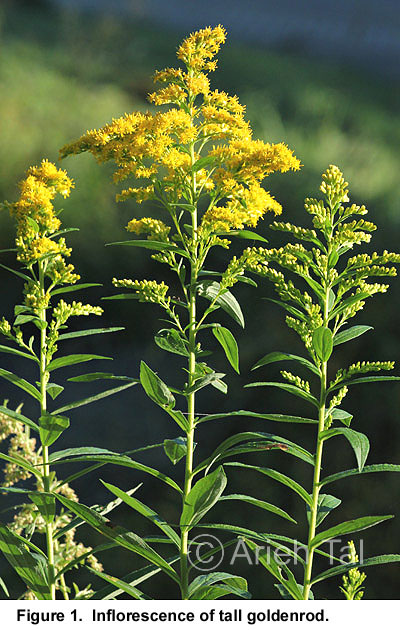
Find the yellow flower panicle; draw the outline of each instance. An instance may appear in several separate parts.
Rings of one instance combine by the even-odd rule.
[[[154,198],[165,207],[190,199],[194,172],[196,180],[196,203],[203,194],[209,197],[209,209],[205,213],[199,234],[209,236],[245,225],[255,226],[258,220],[268,211],[279,214],[282,208],[261,186],[262,180],[272,173],[300,169],[300,162],[284,143],[272,144],[252,139],[252,131],[249,123],[245,118],[245,108],[236,97],[219,90],[211,90],[208,74],[216,68],[216,54],[226,39],[226,30],[220,25],[214,28],[208,27],[191,34],[178,48],[177,56],[186,68],[168,68],[156,72],[153,78],[159,89],[149,95],[150,102],[164,109],[153,112],[126,114],[97,130],[90,130],[75,142],[62,148],[61,157],[88,151],[100,162],[113,161],[117,167],[114,177],[116,182],[132,177],[140,183],[136,186],[128,187],[116,196],[119,202],[132,197],[138,204]],[[207,163],[196,169],[193,165],[201,158],[208,158]],[[132,222],[137,234],[138,224]]]
[[[60,228],[61,223],[54,210],[53,201],[57,194],[68,197],[74,185],[72,181],[64,170],[59,169],[53,164],[47,160],[43,160],[40,165],[29,168],[26,178],[20,182],[21,195],[15,204],[8,204],[11,215],[17,220],[17,236],[16,240],[18,260],[29,265],[46,256],[53,254],[59,266],[62,259],[70,255],[71,250],[66,247],[65,240],[61,237],[57,242],[50,237]]]
[[[137,235],[146,234],[148,239],[164,242],[168,242],[168,235],[171,229],[171,228],[165,225],[162,221],[151,218],[145,218],[138,220],[134,219],[129,222],[126,229],[131,232]]]

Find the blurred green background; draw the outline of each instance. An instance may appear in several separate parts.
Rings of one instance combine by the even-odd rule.
[[[379,66],[304,49],[294,40],[271,48],[231,35],[219,56],[219,68],[212,78],[214,87],[237,94],[246,108],[256,136],[267,141],[285,141],[305,165],[299,173],[272,176],[266,185],[284,206],[284,219],[304,224],[307,220],[302,203],[303,197],[317,195],[321,172],[332,162],[344,171],[354,201],[366,204],[379,228],[369,249],[398,249],[400,230],[399,78]],[[59,148],[82,133],[134,109],[146,109],[146,95],[152,88],[151,76],[154,70],[175,64],[175,49],[183,37],[197,25],[176,26],[138,17],[92,11],[44,2],[8,2],[0,6],[0,199],[16,200],[17,184],[28,167],[46,157],[56,162]],[[103,281],[104,287],[85,297],[95,303],[112,292],[111,280],[113,276],[166,279],[164,270],[143,251],[103,246],[106,242],[123,240],[128,219],[152,213],[131,203],[117,204],[109,166],[99,166],[87,155],[67,159],[63,164],[76,183],[76,189],[64,205],[63,224],[81,228],[67,240],[74,249],[73,261],[85,281]],[[261,355],[274,350],[301,352],[302,347],[295,334],[286,328],[282,312],[261,298],[274,296],[270,286],[261,282],[258,291],[241,284],[235,291],[246,316],[246,331],[234,330],[240,347],[241,377],[231,372],[216,346],[212,366],[227,372],[228,396],[207,389],[198,399],[201,412],[214,412],[241,408],[266,412],[308,413],[295,398],[271,391],[242,389],[251,379],[250,368]],[[174,425],[136,387],[120,396],[71,413],[71,428],[58,444],[62,446],[94,445],[120,451],[178,436]],[[160,351],[152,341],[163,315],[151,306],[134,302],[105,303],[104,325],[124,325],[126,331],[79,345],[80,350],[114,355],[114,373],[136,375],[142,358],[170,384],[184,382],[179,360]],[[382,474],[351,478],[328,489],[344,500],[342,505],[326,522],[327,527],[343,520],[369,514],[395,514],[397,518],[363,535],[365,556],[399,551],[399,476]],[[353,427],[368,434],[372,445],[368,463],[400,463],[399,385],[385,384],[353,388],[343,406],[354,414]],[[238,504],[214,508],[213,520],[246,525],[258,531],[282,533],[304,539],[304,505],[280,485],[256,475],[243,476],[228,468],[232,491],[248,493],[281,506],[301,522],[297,527],[249,506],[245,510]],[[332,370],[358,360],[400,360],[399,324],[400,284],[395,278],[389,294],[371,300],[357,321],[374,325],[374,331],[338,349]],[[221,440],[239,430],[254,429],[275,432],[313,449],[313,434],[310,428],[230,419],[198,430],[196,456],[207,455]],[[172,522],[177,522],[175,499],[154,479],[107,466],[99,476],[126,489],[145,482],[137,496]],[[400,569],[397,564],[367,570],[366,599],[398,599]],[[279,596],[263,567],[249,567],[244,559],[230,568],[228,558],[222,568],[246,575],[254,598],[269,599]],[[278,452],[248,457],[249,463],[274,466],[310,486],[311,480],[308,468]],[[15,278],[1,272],[0,316],[10,317],[23,288]],[[350,448],[338,438],[327,450],[326,473],[355,466]],[[142,565],[140,558],[114,551],[103,556],[106,572],[120,576]],[[95,474],[75,486],[83,503],[89,504],[110,500]],[[144,586],[147,593],[158,598],[174,598],[179,595],[173,586],[158,576]],[[149,531],[146,522],[121,507],[113,519],[128,524],[139,534]],[[0,249],[11,247],[14,233],[10,217],[0,213]],[[23,592],[23,586],[1,558],[0,571],[15,598]],[[157,451],[145,461],[173,475],[182,475],[181,465],[174,470],[163,453]],[[315,588],[318,598],[340,598],[336,577]],[[19,391],[0,383],[0,399],[8,398],[14,408],[21,402]],[[2,354],[2,366],[29,377],[18,362]],[[280,236],[268,230],[268,217],[258,230],[275,245]],[[99,544],[101,539],[86,528],[78,531],[89,544]],[[266,381],[279,376],[279,369],[270,366],[258,374]],[[90,389],[75,383],[68,396],[83,397]],[[73,577],[82,586],[94,580],[83,570]],[[225,251],[212,261],[216,269],[228,258]],[[2,264],[15,265],[11,255],[1,254]],[[12,510],[1,514],[2,521],[11,520]],[[225,23],[222,11],[215,23]],[[33,411],[26,402],[25,412]]]

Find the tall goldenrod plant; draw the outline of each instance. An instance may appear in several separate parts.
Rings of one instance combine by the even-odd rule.
[[[1,492],[11,492],[24,499],[24,503],[19,505],[14,519],[10,526],[0,523],[0,549],[28,588],[27,597],[41,599],[55,599],[57,590],[68,600],[71,591],[65,580],[65,572],[87,561],[97,570],[102,569],[90,550],[76,542],[74,537],[76,522],[63,508],[61,512],[56,510],[55,495],[62,494],[75,502],[77,498],[69,483],[88,471],[83,470],[66,479],[57,479],[54,467],[69,460],[77,454],[75,461],[85,461],[86,455],[110,452],[91,448],[66,449],[50,452],[50,448],[69,426],[70,422],[65,413],[136,384],[132,378],[122,385],[64,405],[53,410],[53,402],[64,390],[57,376],[62,368],[109,357],[84,353],[66,355],[59,352],[67,340],[123,329],[119,328],[97,328],[66,332],[71,317],[103,314],[100,307],[75,301],[67,302],[58,296],[98,285],[77,283],[80,277],[67,260],[71,253],[63,236],[75,228],[63,229],[53,202],[57,195],[68,197],[74,184],[67,174],[45,159],[41,164],[29,169],[26,177],[20,184],[20,197],[16,203],[5,203],[16,223],[17,231],[14,251],[20,270],[0,265],[24,282],[23,299],[14,309],[14,321],[10,321],[4,317],[0,320],[0,332],[6,343],[0,345],[0,353],[13,356],[35,367],[31,382],[2,367],[0,377],[13,384],[35,401],[37,409],[33,419],[22,413],[20,405],[15,411],[4,404],[0,406],[0,441],[5,442],[5,450],[0,452],[0,459],[6,462],[5,477]],[[90,381],[111,376],[100,372],[72,377],[71,381]],[[36,538],[36,534],[44,534],[46,542],[44,549]]]
[[[348,599],[359,598],[363,579],[357,567],[399,561],[400,555],[386,555],[358,560],[352,542],[349,549],[349,562],[342,562],[331,556],[331,567],[317,575],[313,572],[315,553],[330,557],[321,547],[326,541],[368,528],[386,520],[392,516],[362,516],[318,532],[321,524],[342,501],[338,498],[324,492],[327,485],[353,475],[385,471],[400,471],[400,465],[384,464],[365,465],[370,446],[366,435],[349,427],[353,416],[342,408],[343,401],[352,385],[400,379],[395,376],[370,375],[374,373],[394,369],[393,361],[358,361],[329,375],[330,360],[337,347],[373,329],[367,325],[347,325],[364,306],[366,300],[375,295],[386,292],[388,285],[370,279],[396,276],[395,264],[400,264],[400,254],[387,252],[354,254],[353,249],[363,243],[369,243],[376,226],[363,218],[367,213],[365,206],[349,204],[348,185],[337,166],[330,166],[322,176],[321,190],[324,199],[305,199],[305,209],[312,218],[313,227],[299,227],[288,223],[274,222],[271,227],[309,245],[290,242],[277,249],[257,249],[258,262],[252,269],[272,282],[280,300],[275,301],[287,312],[286,324],[300,336],[308,356],[304,357],[284,352],[271,352],[257,362],[254,369],[280,361],[295,362],[315,379],[314,385],[300,375],[285,370],[281,372],[284,382],[255,382],[250,387],[273,386],[290,393],[309,404],[314,411],[309,418],[281,416],[282,421],[308,423],[315,427],[315,448],[311,453],[303,449],[303,459],[314,469],[310,492],[295,481],[275,471],[268,474],[297,493],[305,503],[308,520],[308,539],[305,545],[306,556],[304,561],[297,541],[292,541],[296,547],[288,552],[304,570],[302,582],[298,583],[290,567],[280,563],[273,554],[261,553],[260,560],[277,581],[282,596],[297,599],[308,599],[312,597],[311,587],[320,581],[350,571],[342,589]],[[353,449],[357,460],[357,468],[322,477],[322,460],[327,441],[343,436]],[[253,550],[258,546],[249,535],[248,544]],[[298,278],[296,283],[286,277],[286,271]]]
[[[154,81],[162,86],[148,97],[157,110],[127,114],[98,130],[89,131],[77,141],[61,149],[61,156],[90,151],[99,162],[113,161],[117,167],[114,178],[117,182],[130,178],[136,180],[135,186],[124,189],[116,198],[120,201],[133,198],[138,204],[150,200],[157,203],[165,213],[165,221],[149,217],[132,219],[126,228],[134,235],[147,238],[127,241],[119,244],[154,250],[153,258],[168,267],[177,276],[181,292],[180,296],[171,295],[167,284],[159,280],[113,279],[114,286],[129,292],[116,295],[114,299],[136,299],[158,305],[164,310],[168,323],[155,337],[156,344],[164,350],[181,356],[185,361],[186,383],[182,386],[168,386],[145,362],[140,365],[140,380],[148,396],[171,416],[182,432],[176,439],[165,441],[165,451],[173,464],[185,457],[185,474],[181,484],[152,469],[145,470],[172,486],[180,495],[181,513],[179,527],[172,527],[150,508],[112,485],[106,484],[108,489],[162,530],[168,542],[178,550],[180,567],[178,571],[150,548],[146,548],[138,542],[138,551],[178,583],[182,599],[214,598],[230,593],[247,596],[246,582],[229,574],[217,573],[204,581],[204,575],[190,581],[188,554],[190,532],[219,499],[250,500],[242,495],[222,495],[226,485],[226,477],[222,465],[210,473],[210,467],[228,455],[229,443],[221,445],[205,463],[194,464],[195,428],[215,416],[199,417],[196,407],[198,392],[208,384],[225,393],[224,374],[215,371],[204,359],[210,353],[203,348],[202,340],[204,333],[211,332],[221,345],[232,368],[239,372],[238,346],[231,331],[216,321],[216,311],[221,308],[239,325],[244,326],[243,315],[238,302],[229,289],[239,281],[248,281],[243,273],[253,255],[251,250],[233,258],[224,270],[210,270],[206,266],[211,250],[216,247],[229,248],[232,237],[266,240],[245,227],[254,227],[267,211],[280,214],[281,206],[262,186],[262,180],[272,173],[299,169],[299,162],[285,144],[268,144],[252,138],[252,131],[237,97],[210,88],[209,73],[217,67],[215,57],[226,38],[225,29],[220,26],[198,31],[184,40],[176,52],[183,68],[169,68],[155,73]],[[60,496],[61,501],[107,535],[115,537],[90,513]],[[125,582],[124,590],[139,599],[145,596]],[[185,408],[177,409],[175,395],[184,400]],[[273,509],[269,504],[259,501],[260,508]]]

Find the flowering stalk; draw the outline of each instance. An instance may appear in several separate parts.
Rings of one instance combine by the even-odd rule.
[[[370,449],[367,436],[351,428],[352,415],[340,407],[351,385],[375,381],[398,380],[399,377],[379,376],[364,376],[370,373],[394,369],[394,363],[390,361],[368,361],[358,362],[338,371],[328,383],[329,360],[335,348],[371,330],[370,326],[343,327],[363,308],[366,299],[378,293],[386,292],[388,284],[366,282],[371,277],[391,277],[396,275],[394,264],[400,264],[400,255],[396,253],[345,255],[356,245],[369,242],[376,225],[359,217],[367,213],[365,207],[354,204],[348,205],[348,185],[338,167],[330,166],[322,177],[321,190],[324,200],[306,199],[305,208],[313,218],[313,229],[298,227],[288,223],[275,222],[271,228],[290,234],[299,240],[311,243],[310,250],[300,244],[289,243],[278,249],[258,249],[258,263],[252,266],[254,271],[270,280],[279,296],[278,304],[288,312],[286,323],[299,334],[310,358],[275,351],[260,359],[253,369],[282,360],[294,361],[319,380],[314,396],[310,382],[288,371],[280,371],[286,382],[257,382],[249,386],[274,386],[291,393],[317,410],[317,419],[281,415],[279,420],[316,425],[316,448],[313,454],[292,443],[287,451],[313,466],[313,481],[310,493],[295,481],[281,475],[275,478],[293,489],[305,501],[308,518],[308,536],[302,584],[298,583],[289,567],[279,565],[264,555],[261,563],[278,579],[281,594],[296,599],[308,599],[312,597],[311,588],[313,584],[327,578],[347,571],[348,564],[336,566],[316,576],[312,574],[315,553],[325,555],[320,548],[323,543],[332,538],[370,527],[391,517],[387,516],[368,516],[341,523],[324,531],[316,531],[322,522],[342,502],[336,496],[321,493],[324,486],[338,479],[363,472],[400,471],[399,466],[385,464],[364,466]],[[325,442],[337,436],[345,437],[355,452],[358,468],[338,473],[321,479],[323,451]],[[280,271],[276,269],[275,265],[296,275],[307,286],[307,290],[299,288]],[[362,560],[367,564],[378,564],[400,560],[400,556],[390,555]],[[250,537],[248,543],[251,548],[257,547]],[[298,553],[290,552],[294,559],[299,560]]]
[[[228,456],[228,445],[220,445],[208,459],[194,466],[194,437],[196,425],[215,418],[211,415],[200,419],[197,408],[197,392],[210,385],[225,394],[227,390],[223,373],[217,372],[203,360],[209,352],[203,350],[199,335],[211,331],[222,347],[231,366],[239,372],[238,347],[232,332],[210,317],[221,308],[243,327],[244,321],[240,305],[229,289],[244,278],[245,267],[253,255],[249,249],[231,260],[224,271],[208,271],[204,266],[214,246],[229,249],[231,237],[266,240],[245,226],[254,227],[267,211],[279,214],[282,207],[260,184],[271,173],[299,169],[300,163],[284,144],[268,144],[252,138],[252,132],[237,97],[210,88],[208,73],[216,68],[215,56],[225,39],[225,30],[220,26],[192,33],[179,47],[177,55],[185,68],[168,68],[155,74],[155,82],[164,85],[148,98],[157,107],[170,105],[167,111],[128,114],[98,130],[89,131],[77,141],[64,147],[61,156],[89,151],[100,162],[113,160],[118,168],[114,176],[116,182],[133,176],[139,185],[124,189],[116,198],[121,201],[132,198],[138,203],[148,200],[156,202],[166,214],[167,222],[150,217],[130,220],[127,230],[147,239],[128,240],[118,244],[155,250],[154,259],[168,266],[177,276],[181,291],[180,297],[170,296],[167,284],[153,280],[113,279],[114,286],[130,291],[107,299],[132,299],[157,304],[167,315],[169,327],[156,333],[155,340],[160,348],[185,358],[187,379],[183,387],[170,388],[145,362],[141,363],[140,380],[148,396],[172,418],[184,434],[173,440],[165,440],[165,452],[173,464],[185,457],[185,474],[181,485],[155,470],[150,472],[180,493],[182,502],[179,534],[150,508],[110,484],[105,484],[110,491],[162,529],[168,540],[179,549],[180,574],[149,548],[145,555],[178,584],[182,599],[196,599],[205,596],[206,587],[198,577],[191,582],[188,555],[191,531],[218,500],[239,499],[239,495],[222,495],[227,482],[222,466],[209,470]],[[247,582],[234,576],[216,574],[216,586],[207,587],[211,599],[223,591],[247,597]],[[177,410],[174,393],[184,399],[185,412]],[[89,514],[86,520],[95,527],[94,515]],[[200,298],[208,301],[208,306],[202,307]],[[137,553],[145,554],[142,544]],[[126,584],[126,593],[133,594]],[[240,581],[234,587],[232,579]],[[242,435],[236,441],[246,440]]]
[[[58,193],[67,198],[74,183],[65,172],[44,159],[39,166],[31,167],[20,185],[21,193],[17,202],[5,204],[17,224],[16,251],[17,261],[23,265],[24,272],[5,267],[12,273],[25,281],[23,303],[16,306],[14,324],[3,318],[0,322],[0,333],[7,339],[7,345],[0,345],[0,352],[13,355],[21,359],[32,361],[38,366],[38,382],[31,383],[0,367],[0,376],[31,396],[39,406],[39,418],[34,420],[4,405],[0,406],[0,442],[10,439],[7,454],[0,451],[0,459],[7,461],[3,490],[26,495],[26,503],[18,507],[14,521],[7,526],[0,523],[0,548],[27,586],[26,598],[55,599],[58,590],[68,600],[70,591],[65,580],[65,572],[79,564],[86,562],[97,570],[103,569],[90,549],[74,541],[75,529],[70,515],[63,509],[57,514],[55,498],[61,494],[73,501],[78,500],[67,480],[58,480],[51,466],[52,458],[59,463],[77,454],[82,462],[94,449],[68,449],[68,457],[63,457],[63,452],[53,452],[50,457],[49,449],[69,426],[69,419],[62,413],[134,385],[133,379],[121,387],[65,405],[55,410],[49,409],[49,396],[53,401],[63,392],[64,387],[49,380],[54,371],[68,366],[106,357],[88,354],[79,354],[55,356],[58,352],[58,345],[68,339],[122,329],[94,329],[65,333],[67,321],[73,316],[101,315],[103,309],[75,301],[68,303],[61,299],[55,305],[51,302],[58,295],[92,286],[92,284],[76,284],[79,277],[66,259],[71,253],[62,235],[70,230],[62,230],[53,202]],[[30,542],[34,531],[46,534],[46,552]],[[73,376],[74,382],[97,380],[96,374]],[[35,481],[31,487],[13,488],[17,483],[31,479]],[[31,432],[38,434],[40,446],[36,449],[36,439],[31,436]],[[25,331],[31,327],[33,332],[27,341]],[[83,475],[86,471],[80,471],[73,479]],[[75,596],[87,596],[90,592],[86,592]],[[38,341],[35,329],[40,331]]]

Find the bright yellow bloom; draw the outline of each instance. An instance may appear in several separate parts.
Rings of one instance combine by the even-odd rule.
[[[169,240],[168,235],[171,229],[161,221],[150,217],[146,217],[139,220],[133,219],[129,222],[126,229],[131,232],[137,235],[143,234],[147,234],[148,239],[165,242]]]
[[[215,57],[227,37],[223,26],[201,29],[187,37],[178,48],[177,57],[185,64],[185,69],[166,68],[155,73],[153,82],[161,84],[158,90],[149,95],[149,100],[156,106],[171,105],[166,111],[126,114],[106,125],[102,129],[89,131],[76,142],[65,146],[61,151],[61,157],[89,150],[99,162],[112,161],[116,164],[114,179],[117,183],[131,177],[141,182],[116,195],[119,202],[133,197],[138,203],[148,200],[155,200],[170,209],[170,204],[186,203],[193,198],[196,205],[202,195],[207,197],[209,209],[205,213],[201,233],[211,238],[213,234],[246,225],[254,226],[267,210],[279,214],[282,208],[261,186],[263,179],[272,173],[300,169],[300,162],[284,143],[272,144],[253,139],[250,124],[245,118],[245,108],[236,97],[219,90],[210,90],[209,72],[215,69],[216,63]]]

